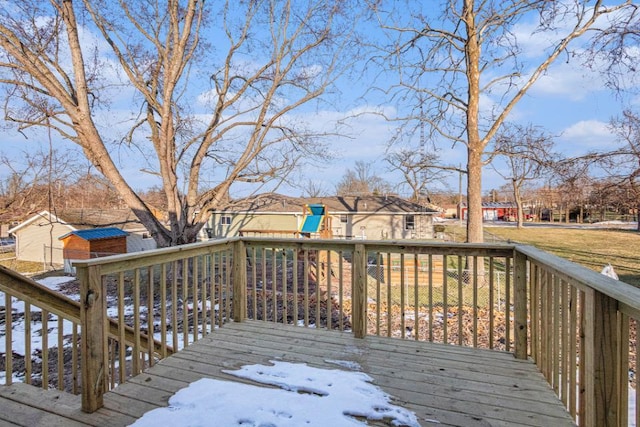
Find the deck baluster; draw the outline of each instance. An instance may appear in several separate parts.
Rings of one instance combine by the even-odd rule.
[[[246,254],[244,242],[240,240],[234,243],[233,250],[233,318],[235,322],[243,322],[247,317],[247,289]]]
[[[353,255],[353,277],[354,277],[352,294],[353,302],[352,320],[353,332],[356,338],[364,338],[367,334],[367,326],[366,322],[367,316],[367,255],[364,244],[356,244]]]

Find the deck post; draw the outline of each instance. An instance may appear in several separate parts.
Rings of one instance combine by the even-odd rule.
[[[514,252],[514,336],[515,358],[526,360],[528,355],[528,342],[527,338],[528,332],[527,323],[527,256],[518,251],[517,246]]]
[[[105,296],[103,289],[100,270],[100,266],[92,266],[76,265],[77,275],[80,282],[80,295],[81,299],[80,309],[81,331],[82,335],[81,344],[81,372],[82,394],[82,411],[92,413],[103,406],[103,396],[106,386],[107,364],[105,360],[108,356],[107,347],[107,336],[106,329],[107,325],[105,307]]]
[[[580,354],[584,361],[584,386],[581,391],[584,403],[580,409],[585,412],[581,414],[581,425],[590,426],[617,426],[619,409],[617,381],[616,375],[619,371],[618,365],[619,361],[618,354],[621,344],[618,340],[619,335],[618,324],[617,301],[610,297],[596,290],[586,293],[584,315],[582,328],[584,343],[584,354]]]
[[[247,267],[245,246],[243,240],[239,240],[233,243],[233,316],[234,322],[243,322],[247,317],[247,278],[246,265]]]
[[[367,260],[366,252],[364,244],[356,244],[354,249],[353,258],[353,270],[352,309],[352,327],[355,338],[364,338],[367,334],[367,270],[366,266]]]

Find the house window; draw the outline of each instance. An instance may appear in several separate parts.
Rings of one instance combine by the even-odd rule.
[[[220,219],[220,225],[231,225],[232,220],[231,216],[221,216]]]
[[[145,233],[142,234],[142,239],[150,239],[153,237],[150,234],[145,232]]]
[[[348,222],[348,218],[346,214],[341,214],[340,217],[340,222],[342,223],[346,223]]]
[[[404,229],[407,230],[414,230],[415,228],[415,216],[413,215],[405,215],[404,220]]]

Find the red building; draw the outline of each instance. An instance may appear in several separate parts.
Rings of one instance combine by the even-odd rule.
[[[514,203],[506,202],[487,202],[482,204],[482,212],[483,220],[488,221],[516,221],[518,208]],[[458,206],[458,217],[466,221],[468,208],[466,203],[463,203]]]

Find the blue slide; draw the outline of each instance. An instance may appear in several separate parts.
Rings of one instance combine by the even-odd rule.
[[[325,215],[325,206],[321,204],[312,204],[306,206],[309,212],[310,213],[305,215],[300,231],[302,233],[314,233],[318,232],[321,226],[323,219]]]

